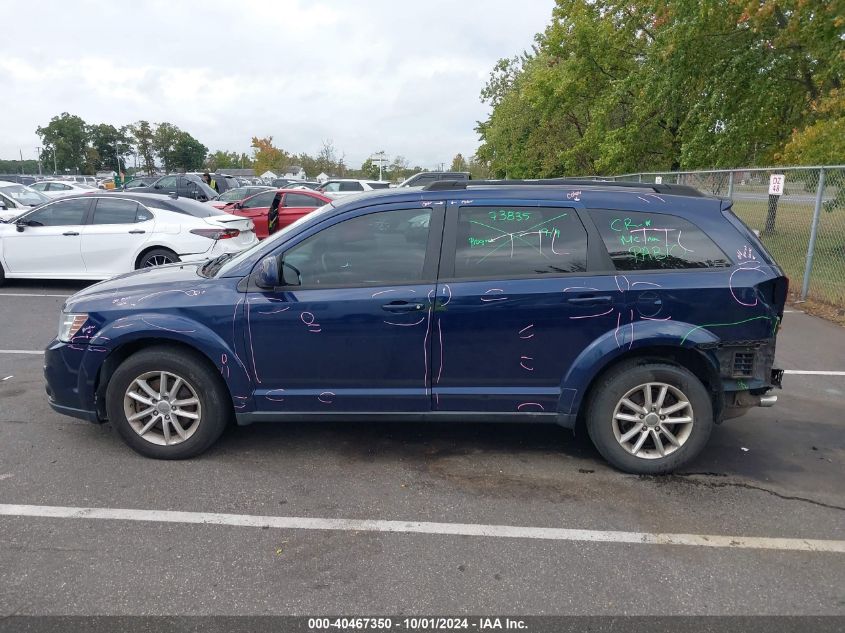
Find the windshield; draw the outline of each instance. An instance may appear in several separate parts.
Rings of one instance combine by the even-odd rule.
[[[50,200],[50,198],[35,190],[23,185],[13,185],[6,187],[2,187],[2,192],[20,204],[30,206],[35,206],[41,204]]]
[[[334,208],[330,202],[308,214],[303,216],[297,220],[266,239],[257,243],[241,252],[236,256],[228,261],[220,269],[215,276],[224,276],[231,270],[250,257],[259,249],[268,251],[273,249],[273,245],[278,241],[285,238],[290,232],[306,222],[313,220],[324,214]]]

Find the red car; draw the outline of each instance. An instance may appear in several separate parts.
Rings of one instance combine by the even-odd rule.
[[[249,197],[239,202],[229,204],[222,208],[225,212],[252,219],[255,226],[255,233],[259,239],[264,239],[274,232],[290,224],[319,207],[331,202],[331,199],[315,191],[296,189],[277,189],[263,192]],[[276,219],[274,228],[269,229],[269,219],[272,215]]]

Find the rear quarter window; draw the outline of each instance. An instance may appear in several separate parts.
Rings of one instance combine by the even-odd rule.
[[[620,271],[713,268],[731,266],[730,260],[708,235],[688,220],[671,214],[617,211],[593,209],[589,212],[595,223],[616,269]]]

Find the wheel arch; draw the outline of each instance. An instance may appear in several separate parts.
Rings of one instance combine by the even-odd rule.
[[[110,379],[122,362],[137,352],[154,347],[163,347],[180,350],[212,370],[229,396],[230,402],[233,402],[233,390],[241,391],[248,387],[247,393],[251,393],[251,388],[248,388],[249,378],[245,370],[239,374],[234,371],[234,365],[224,376],[223,369],[209,353],[221,358],[237,357],[225,342],[215,336],[212,340],[207,336],[199,336],[206,344],[202,346],[196,345],[193,340],[187,340],[169,332],[155,333],[140,331],[128,335],[117,341],[98,369],[94,383],[95,400],[97,413],[101,420],[106,420],[105,395]]]
[[[639,361],[643,364],[654,362],[669,363],[686,368],[700,380],[710,395],[716,420],[720,419],[724,403],[721,380],[718,363],[713,355],[699,348],[697,344],[714,342],[718,340],[711,332],[686,324],[677,323],[649,337],[643,337],[619,346],[614,332],[608,333],[582,352],[574,362],[563,382],[562,388],[575,391],[569,409],[570,424],[579,427],[583,424],[586,404],[592,391],[606,373],[623,362]],[[656,330],[662,326],[653,323],[648,326]]]
[[[167,250],[173,253],[178,258],[179,256],[175,249],[169,246],[162,244],[145,244],[141,251],[135,257],[133,265],[133,270],[138,270],[141,261],[145,255],[154,250],[161,249]]]

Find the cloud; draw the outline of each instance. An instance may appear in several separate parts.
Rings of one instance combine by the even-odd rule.
[[[477,145],[474,123],[487,115],[478,95],[496,60],[529,49],[534,35],[550,21],[553,0],[451,2],[430,0],[424,4],[378,0],[364,2],[269,0],[178,2],[155,0],[126,4],[88,0],[76,3],[35,2],[29,14],[39,18],[16,22],[15,37],[0,42],[0,85],[4,85],[5,114],[0,120],[0,157],[34,156],[39,140],[34,130],[65,110],[92,122],[119,125],[141,120],[174,122],[212,149],[249,151],[250,137],[272,135],[287,151],[315,153],[324,139],[331,139],[350,165],[359,164],[373,151],[384,149],[390,155],[403,154],[411,163],[429,167],[449,161],[456,152],[471,153]]]

